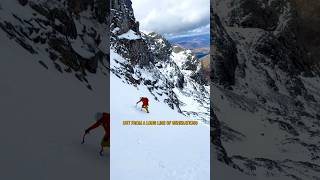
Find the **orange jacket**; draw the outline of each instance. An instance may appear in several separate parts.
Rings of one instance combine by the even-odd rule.
[[[142,102],[143,106],[147,106],[149,101],[148,98],[144,97],[142,97],[139,99],[141,100],[136,103]]]
[[[88,131],[88,132],[102,125],[104,129],[105,133],[105,137],[110,137],[110,114],[108,113],[104,113],[106,112],[102,113],[102,117],[95,123],[89,127],[86,131]]]

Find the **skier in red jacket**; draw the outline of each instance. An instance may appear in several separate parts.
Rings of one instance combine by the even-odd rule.
[[[85,135],[89,133],[92,130],[100,126],[102,126],[104,129],[105,133],[103,139],[102,137],[101,146],[100,155],[103,155],[103,151],[104,147],[110,147],[110,114],[108,113],[103,112],[100,116],[101,116],[96,123],[92,124],[90,127],[85,130]]]
[[[137,103],[142,102],[142,108],[144,108],[148,114],[149,112],[148,108],[149,104],[149,101],[147,97],[140,97],[140,101],[139,101],[135,104],[139,104]]]

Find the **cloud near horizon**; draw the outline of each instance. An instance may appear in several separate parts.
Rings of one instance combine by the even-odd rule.
[[[140,29],[143,31],[153,31],[164,35],[168,35],[173,36],[181,34],[202,34],[209,33],[210,15],[210,0],[200,0],[196,1],[192,0],[163,0],[159,1],[149,0],[132,0],[132,4],[136,20],[140,22]]]

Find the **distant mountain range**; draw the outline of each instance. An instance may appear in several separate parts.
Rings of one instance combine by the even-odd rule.
[[[198,59],[199,59],[205,56],[209,53],[210,38],[209,34],[202,34],[200,35],[185,36],[173,37],[167,37],[168,41],[172,44],[174,44],[182,46],[184,48],[192,50],[192,51]]]
[[[185,48],[189,49],[202,48],[209,48],[210,42],[210,35],[208,34],[203,34],[199,35],[186,36],[172,37],[167,37],[170,43],[174,44],[178,44]]]

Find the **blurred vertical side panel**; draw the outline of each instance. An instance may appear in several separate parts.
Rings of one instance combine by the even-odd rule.
[[[103,157],[99,155],[101,138],[104,136],[103,127],[98,128],[83,136],[86,129],[95,122],[101,112],[109,112],[109,20],[110,10],[108,1],[100,0],[91,0],[87,1],[73,0],[69,1],[63,0],[42,1],[26,0],[1,0],[0,5],[0,80],[1,84],[0,93],[0,140],[1,144],[0,153],[0,179],[71,179],[86,180],[90,179],[101,180],[109,179],[109,151],[105,149]]]
[[[287,0],[271,1],[229,0],[211,0],[211,6],[211,106],[211,138],[212,143],[211,154],[212,179],[243,179],[247,180],[256,179],[280,179],[284,180],[305,179],[320,179],[319,142],[320,72],[319,68],[320,26],[320,1]]]

